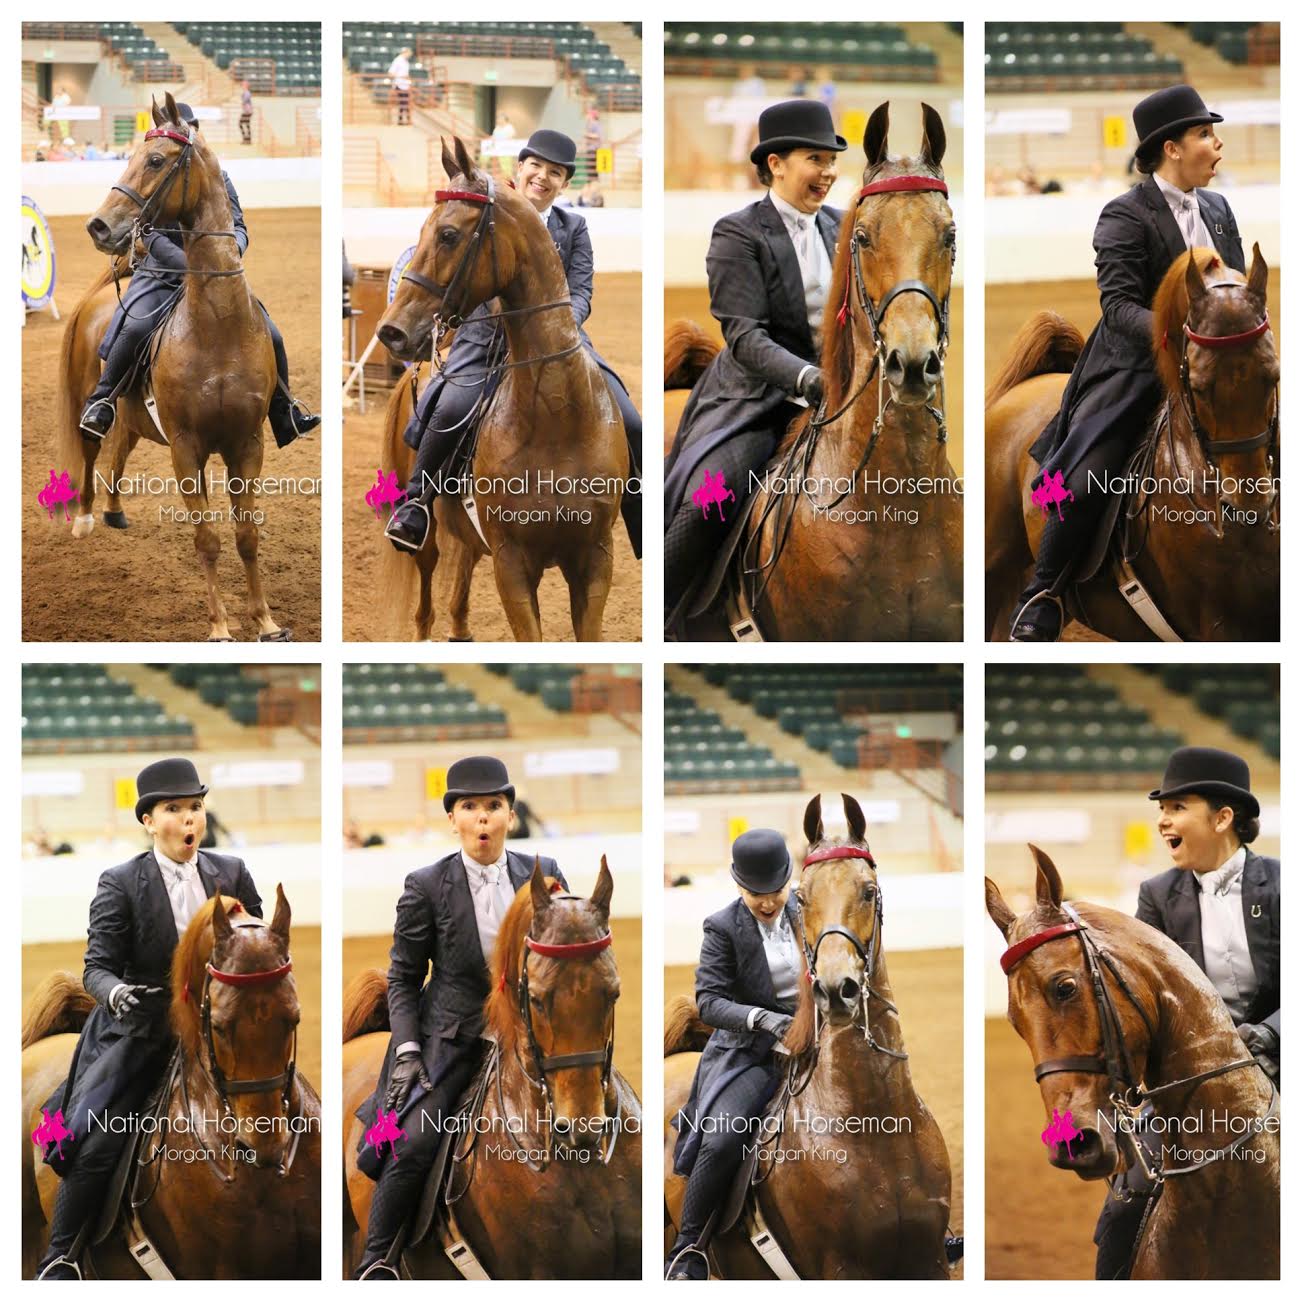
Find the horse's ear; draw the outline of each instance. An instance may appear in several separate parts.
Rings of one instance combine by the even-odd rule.
[[[1036,889],[1037,899],[1040,904],[1049,906],[1056,910],[1061,908],[1063,893],[1061,878],[1055,865],[1046,853],[1036,846],[1028,845],[1037,866],[1037,876]]]
[[[808,844],[812,845],[822,840],[824,832],[821,811],[821,794],[817,794],[809,803],[805,811],[803,827]]]
[[[944,156],[946,145],[946,135],[941,117],[933,107],[923,102],[922,110],[924,128],[921,152],[923,162],[939,168]]]
[[[474,177],[476,171],[474,163],[469,154],[464,143],[460,137],[456,137],[454,147],[459,171],[468,181]]]
[[[1254,242],[1253,249],[1253,259],[1249,275],[1248,286],[1250,293],[1261,300],[1264,305],[1267,288],[1268,267],[1261,253],[1259,243]]]
[[[1207,291],[1195,254],[1191,251],[1187,256],[1187,262],[1185,282],[1189,307],[1193,306],[1203,298]]]
[[[151,108],[152,120],[156,126],[161,126],[165,119],[155,98],[151,94]]]
[[[857,800],[843,792],[841,796],[851,839],[861,842],[866,840],[866,819]]]
[[[863,146],[869,167],[874,167],[885,160],[887,153],[887,143],[889,124],[889,100],[879,105],[870,116],[863,139]]]
[[[985,883],[986,909],[989,915],[999,928],[1006,940],[1016,920],[1016,916],[1004,900],[996,883],[986,876]]]
[[[287,943],[290,937],[290,930],[292,914],[290,906],[284,893],[282,885],[277,883],[277,892],[276,904],[270,930]]]
[[[544,875],[541,868],[540,859],[536,854],[534,868],[530,881],[532,902],[535,916],[546,910],[550,902],[550,896]]]
[[[457,174],[457,164],[455,155],[450,148],[446,138],[440,137],[441,151],[441,160],[444,171],[449,181]]]
[[[594,891],[591,897],[591,903],[602,913],[608,915],[613,892],[613,878],[608,867],[606,856],[603,854],[600,868]]]
[[[220,944],[229,940],[234,933],[225,909],[219,890],[213,896],[212,925],[215,943]]]
[[[165,92],[165,103],[166,117],[172,124],[181,125],[179,115],[174,97],[171,92]]]

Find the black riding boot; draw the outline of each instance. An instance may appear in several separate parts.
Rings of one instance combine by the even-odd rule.
[[[272,339],[277,371],[278,383],[270,402],[268,417],[277,446],[282,448],[321,425],[321,416],[309,412],[291,397],[288,382],[289,376],[287,354],[282,336],[270,318],[264,305],[263,309]]]
[[[79,426],[84,435],[95,440],[102,440],[111,428],[115,418],[115,404],[110,396],[123,382],[137,353],[140,341],[133,332],[129,324],[125,321],[104,363],[99,381],[84,405]]]
[[[1054,642],[1062,635],[1064,619],[1059,580],[1078,557],[1078,550],[1088,536],[1088,529],[1082,531],[1074,518],[1061,520],[1051,511],[1041,537],[1034,574],[1031,581],[1016,601],[1011,622],[1011,641]]]
[[[629,435],[630,479],[637,479],[637,492],[630,492],[627,483],[621,501],[621,513],[635,557],[640,560],[642,556],[642,492],[641,473],[638,457],[638,448]]]
[[[37,1270],[37,1279],[81,1279],[80,1271],[66,1257],[83,1228],[99,1213],[111,1172],[92,1169],[83,1170],[75,1165],[59,1183],[47,1247]]]

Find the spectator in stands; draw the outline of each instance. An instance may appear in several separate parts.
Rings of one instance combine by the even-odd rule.
[[[253,99],[249,81],[245,78],[241,83],[239,127],[241,135],[241,143],[248,145],[252,143],[251,125],[253,112]]]
[[[342,292],[343,318],[348,319],[352,313],[351,298],[351,290],[356,280],[356,273],[355,269],[347,258],[346,245],[342,245]]]
[[[52,134],[54,138],[62,140],[67,138],[70,134],[69,121],[59,116],[59,111],[70,106],[72,102],[71,96],[65,85],[59,85],[51,101],[52,113]]]
[[[400,550],[419,551],[429,533],[432,500],[437,495],[441,473],[482,398],[490,395],[501,377],[499,373],[484,381],[501,322],[489,322],[490,306],[486,304],[474,310],[459,329],[441,373],[430,380],[403,435],[406,444],[419,450],[405,499],[393,513],[384,533]],[[519,153],[515,186],[541,215],[552,235],[566,275],[572,310],[584,349],[599,366],[622,415],[630,452],[630,481],[623,492],[621,511],[635,555],[641,557],[641,418],[621,380],[596,351],[582,327],[590,314],[593,289],[593,260],[591,240],[583,216],[556,204],[575,172],[576,143],[561,132],[543,129],[534,132]]]
[[[390,64],[387,75],[390,79],[397,102],[397,125],[410,125],[410,105],[411,91],[410,66],[411,48],[403,46]]]
[[[503,112],[498,114],[493,136],[494,141],[508,141],[516,138],[516,130],[508,115]]]
[[[675,1240],[666,1263],[666,1279],[708,1280],[707,1242],[701,1239],[712,1212],[723,1202],[746,1146],[759,1140],[758,1124],[784,1072],[778,1051],[794,1015],[802,970],[799,911],[790,894],[791,860],[781,833],[771,829],[752,829],[733,842],[731,872],[741,897],[706,919],[695,985],[699,1019],[714,1030],[698,1062],[688,1102],[672,1121],[678,1133],[674,1154],[674,1171],[688,1179]]]
[[[1032,581],[1015,604],[1010,637],[1017,641],[1056,641],[1063,628],[1062,590],[1070,579],[1074,561],[1086,551],[1108,498],[1103,485],[1119,474],[1153,416],[1163,390],[1152,361],[1152,297],[1178,255],[1198,247],[1214,248],[1226,265],[1244,273],[1244,253],[1235,218],[1224,197],[1205,189],[1217,171],[1223,146],[1213,127],[1223,117],[1208,110],[1195,89],[1182,84],[1154,92],[1137,105],[1132,115],[1139,140],[1135,166],[1146,179],[1104,207],[1093,238],[1103,317],[1084,346],[1064,392],[1060,409],[1030,451],[1051,479],[1059,474],[1075,500],[1061,520],[1051,512],[1042,535]]]
[[[495,757],[479,756],[460,759],[448,769],[443,805],[461,849],[409,874],[397,908],[388,981],[391,1040],[375,1090],[356,1113],[369,1126],[379,1111],[395,1112],[407,1135],[399,1152],[384,1156],[364,1142],[359,1146],[358,1167],[378,1183],[371,1205],[364,1255],[356,1273],[360,1279],[398,1279],[397,1261],[387,1260],[392,1246],[413,1212],[447,1125],[455,1126],[463,1093],[482,1061],[483,1006],[489,992],[489,964],[498,932],[517,891],[531,878],[536,856],[509,851],[505,845],[515,793],[504,764]],[[539,857],[543,873],[569,888],[554,859]]]
[[[598,182],[594,179],[588,182],[581,190],[576,200],[575,206],[583,208],[599,208],[604,207],[604,195]]]
[[[595,178],[597,174],[597,152],[602,146],[602,130],[599,111],[595,102],[589,102],[585,114],[583,145],[583,153],[586,172],[585,181]]]
[[[115,420],[115,401],[146,338],[157,323],[157,316],[181,285],[187,260],[179,231],[150,230],[144,238],[148,255],[136,268],[99,349],[99,355],[106,362],[99,382],[84,406],[79,426],[85,436],[102,441]],[[283,447],[320,425],[320,416],[307,412],[290,395],[287,355],[282,335],[263,307],[275,354],[278,384],[271,400],[268,418],[278,446]],[[236,244],[242,257],[250,239],[238,196],[225,170],[221,171],[230,205]],[[197,132],[199,124],[188,104],[176,103],[180,118]]]
[[[61,1176],[47,1246],[37,1272],[39,1279],[82,1279],[79,1258],[103,1205],[111,1177],[138,1114],[157,1085],[174,1043],[169,1026],[169,967],[179,938],[208,898],[217,892],[237,898],[252,916],[262,918],[261,898],[245,864],[239,858],[200,851],[205,825],[204,797],[208,791],[188,758],[168,758],[146,766],[137,777],[136,817],[152,838],[154,847],[102,873],[90,911],[83,983],[96,1004],[80,1034],[69,1077],[45,1104],[50,1115],[60,1109],[77,1141],[62,1154],[53,1142],[46,1147],[43,1160]]]
[[[214,809],[208,808],[206,812],[206,827],[203,838],[200,843],[200,849],[212,849],[218,845],[218,834],[224,836],[228,842],[232,840],[232,834],[230,830],[219,818]]]
[[[359,826],[356,821],[351,819],[345,824],[344,837],[344,848],[350,850],[356,850],[364,847],[364,843]]]
[[[1204,971],[1229,1011],[1245,1049],[1274,1083],[1280,1078],[1280,860],[1256,855],[1248,848],[1259,832],[1259,802],[1251,792],[1249,766],[1240,756],[1214,748],[1182,747],[1170,756],[1161,786],[1148,794],[1159,805],[1158,830],[1170,853],[1173,868],[1140,884],[1136,917],[1175,941]],[[1156,1190],[1137,1163],[1125,1174],[1123,1188],[1108,1192],[1095,1232],[1097,1279],[1128,1278],[1136,1239]]]
[[[520,797],[515,802],[512,809],[512,817],[508,833],[508,839],[526,839],[542,831],[541,821],[524,798]],[[539,825],[536,829],[534,825],[536,821]]]
[[[667,630],[673,630],[684,615],[697,580],[707,572],[731,524],[705,516],[692,499],[703,466],[723,475],[740,511],[750,494],[749,475],[769,462],[784,431],[803,407],[817,408],[824,390],[819,361],[823,311],[829,292],[835,246],[842,213],[824,206],[837,174],[837,157],[848,145],[835,131],[830,111],[820,101],[794,100],[767,107],[759,117],[760,142],[750,155],[760,181],[770,192],[764,199],[715,223],[707,259],[711,313],[721,323],[725,344],[696,383],[683,414],[665,469],[665,613]]]

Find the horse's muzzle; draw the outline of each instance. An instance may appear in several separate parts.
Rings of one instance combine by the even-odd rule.
[[[377,328],[376,335],[385,348],[399,361],[409,362],[417,359],[428,345],[429,337],[429,329],[423,329],[411,334],[396,322],[381,323]]]
[[[931,401],[936,387],[943,375],[943,364],[938,351],[934,348],[919,356],[907,356],[898,349],[892,349],[887,358],[883,372],[897,403],[904,405],[919,405]]]
[[[831,1021],[836,1022],[848,1020],[854,1017],[861,997],[860,983],[848,975],[839,981],[829,985],[819,978],[814,980],[812,991],[815,1002],[821,1012]]]
[[[1116,1164],[1116,1153],[1105,1141],[1098,1130],[1085,1130],[1068,1144],[1057,1140],[1048,1146],[1048,1159],[1051,1165],[1060,1169],[1072,1171],[1084,1180],[1095,1180],[1104,1178],[1113,1172]]]
[[[87,221],[86,228],[91,240],[99,251],[108,254],[120,254],[126,252],[130,241],[130,226],[128,225],[116,230],[100,217],[94,216]]]

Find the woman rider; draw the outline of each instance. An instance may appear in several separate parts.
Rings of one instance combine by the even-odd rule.
[[[1241,757],[1215,748],[1183,747],[1170,756],[1161,786],[1148,795],[1159,804],[1158,831],[1168,848],[1174,868],[1141,883],[1136,916],[1177,942],[1209,978],[1233,1019],[1246,1050],[1276,1084],[1280,1074],[1280,860],[1256,855],[1249,847],[1259,833],[1259,802],[1251,792],[1249,767]],[[1096,1279],[1127,1278],[1147,1203],[1155,1191],[1136,1163],[1122,1178],[1128,1200],[1109,1193],[1096,1228]]]
[[[114,397],[166,307],[183,282],[187,261],[181,234],[152,229],[144,237],[147,254],[133,272],[128,289],[114,315],[98,353],[105,363],[99,382],[83,408],[79,425],[84,437],[102,442],[116,418]],[[320,416],[307,412],[290,396],[288,362],[283,337],[264,306],[259,301],[273,345],[278,381],[270,402],[268,418],[278,447],[283,447],[320,425]],[[242,258],[250,241],[238,196],[228,175],[222,169],[222,177],[231,209],[235,243]],[[199,124],[189,104],[177,103],[178,117],[197,132]]]
[[[359,1151],[358,1167],[378,1182],[371,1204],[364,1255],[355,1276],[362,1279],[399,1279],[394,1243],[415,1208],[447,1123],[455,1127],[461,1099],[481,1062],[483,1007],[490,991],[489,966],[497,933],[518,889],[531,878],[536,857],[504,849],[516,792],[501,759],[477,755],[457,761],[449,768],[443,806],[462,848],[408,875],[397,909],[388,981],[388,1006],[392,1035],[376,1089],[355,1114],[370,1128],[380,1112],[396,1113],[407,1137],[384,1157],[364,1141]],[[569,889],[554,860],[540,857],[541,870]]]
[[[722,472],[736,499],[733,520],[750,495],[749,472],[761,473],[791,421],[807,406],[817,408],[824,391],[819,363],[823,311],[828,295],[841,212],[824,206],[837,174],[837,156],[847,144],[834,130],[830,110],[820,101],[792,100],[766,108],[759,117],[760,140],[750,156],[768,196],[715,224],[706,261],[712,315],[719,321],[726,345],[698,380],[684,410],[665,469],[665,611],[667,632],[672,632],[689,611],[696,580],[707,571],[731,524],[705,515],[691,498],[705,471]]]
[[[1051,479],[1060,471],[1074,499],[1061,520],[1052,512],[1043,530],[1033,579],[1013,607],[1012,641],[1055,641],[1064,626],[1060,593],[1069,580],[1072,563],[1087,548],[1109,496],[1101,481],[1120,472],[1148,426],[1162,393],[1152,358],[1152,300],[1175,258],[1195,247],[1213,247],[1226,264],[1243,273],[1245,262],[1237,225],[1225,197],[1205,189],[1214,175],[1223,150],[1213,126],[1224,118],[1208,110],[1195,89],[1182,84],[1154,92],[1135,107],[1132,118],[1139,137],[1134,166],[1147,178],[1104,208],[1093,236],[1102,316],[1078,358],[1058,412],[1030,451]]]
[[[708,1279],[707,1243],[701,1241],[711,1214],[724,1198],[747,1145],[760,1142],[760,1121],[784,1070],[774,1051],[791,1024],[802,966],[799,945],[799,913],[789,894],[791,860],[780,832],[753,828],[733,843],[731,872],[740,898],[705,920],[701,956],[696,975],[696,1003],[701,1020],[715,1028],[699,1060],[689,1099],[674,1121],[679,1133],[674,1156],[675,1173],[689,1176],[677,1236],[666,1264],[666,1279]]]
[[[80,1252],[104,1201],[106,1190],[136,1116],[164,1073],[173,1042],[169,1027],[169,968],[177,941],[206,899],[217,893],[238,898],[251,915],[262,918],[261,898],[242,859],[199,849],[206,827],[204,800],[207,790],[190,759],[172,758],[152,763],[138,774],[135,814],[153,840],[153,847],[102,874],[90,910],[83,984],[97,1002],[80,1034],[68,1078],[45,1107],[49,1115],[60,1109],[73,1139],[61,1158],[54,1143],[47,1146],[43,1159],[61,1176],[47,1248],[37,1272],[38,1279],[80,1279]]]
[[[431,522],[430,505],[437,494],[440,475],[472,422],[487,407],[501,376],[485,379],[498,344],[501,323],[491,319],[497,304],[491,301],[474,310],[459,328],[442,371],[431,378],[404,432],[404,441],[418,453],[405,499],[392,514],[384,533],[398,549],[416,552],[423,548]],[[593,289],[593,254],[585,219],[574,210],[555,206],[575,172],[576,143],[561,132],[541,129],[533,133],[521,151],[514,185],[542,216],[555,243],[569,286],[570,303],[583,347],[600,368],[622,415],[630,456],[630,480],[622,496],[621,511],[635,556],[641,557],[641,419],[620,379],[598,354],[582,327],[590,314]]]

